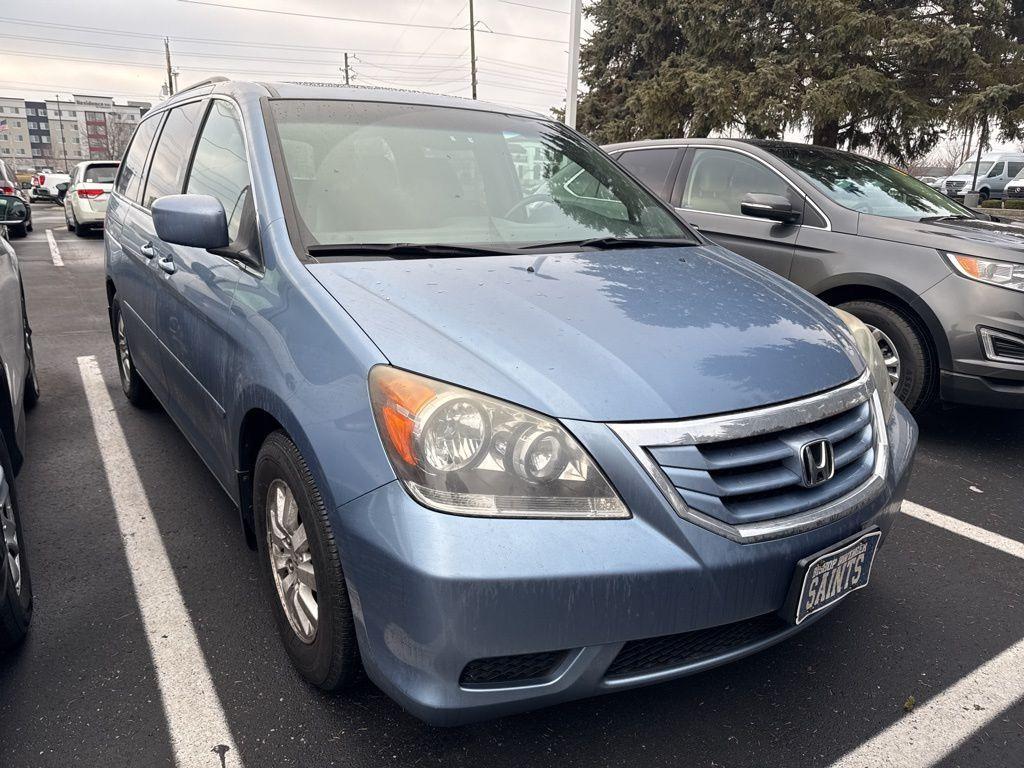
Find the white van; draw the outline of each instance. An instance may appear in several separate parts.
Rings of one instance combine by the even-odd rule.
[[[946,195],[955,199],[962,199],[966,192],[971,191],[971,185],[977,163],[977,176],[976,189],[982,201],[989,199],[1002,199],[1007,184],[1024,169],[1024,153],[990,153],[982,155],[979,162],[976,157],[966,161],[943,181],[942,190]]]

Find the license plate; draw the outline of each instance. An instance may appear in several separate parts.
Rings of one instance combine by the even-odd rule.
[[[862,534],[802,560],[798,564],[794,585],[800,584],[794,613],[790,613],[790,620],[798,625],[809,616],[834,604],[851,593],[868,585],[873,561],[881,536],[881,531],[875,530]]]

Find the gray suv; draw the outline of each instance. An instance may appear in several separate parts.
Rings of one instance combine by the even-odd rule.
[[[1024,408],[1024,226],[972,211],[889,165],[854,154],[815,146],[773,141],[718,139],[682,139],[607,145],[605,149],[675,208],[706,237],[795,282],[828,303],[851,312],[870,327],[881,348],[897,395],[916,412],[939,396],[945,402],[1015,408]]]

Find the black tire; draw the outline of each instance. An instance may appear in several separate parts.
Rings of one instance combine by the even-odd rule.
[[[26,237],[28,232],[26,223],[21,223],[23,224],[8,225],[8,228],[11,238],[22,238]]]
[[[913,413],[920,413],[934,401],[938,379],[937,361],[925,335],[925,331],[917,319],[892,306],[874,301],[852,301],[840,305],[840,308],[852,314],[865,323],[878,329],[892,341],[900,360],[900,378],[895,390],[897,396]]]
[[[86,237],[87,233],[87,229],[77,221],[77,219],[72,208],[71,217],[72,215],[73,226],[72,228],[76,235],[77,236],[82,238]]]
[[[5,537],[0,532],[0,546],[3,550],[0,554],[0,566],[5,572],[5,588],[0,597],[0,651],[7,651],[19,645],[25,638],[31,619],[33,608],[33,594],[18,505],[10,459],[5,442],[0,435],[0,461],[9,491],[8,499],[13,515],[19,548],[21,577],[20,591],[15,588]]]
[[[40,398],[40,388],[37,373],[31,327],[28,321],[23,292],[22,294],[23,314],[23,326],[25,333],[25,353],[28,364],[28,369],[26,375],[24,399],[23,399],[25,410],[32,410],[37,404]]]
[[[123,391],[127,399],[136,407],[147,408],[153,404],[154,398],[151,391],[136,369],[126,337],[124,341],[127,358],[127,366],[122,358],[120,331],[121,319],[121,309],[119,299],[115,293],[112,303],[111,321],[119,374]]]
[[[28,232],[30,232],[34,231],[34,227],[33,222],[29,221],[26,226]]]
[[[254,473],[253,498],[260,567],[282,642],[297,671],[310,683],[327,692],[338,692],[349,686],[361,667],[351,607],[334,534],[328,519],[328,512],[307,464],[296,447],[284,432],[278,431],[268,436],[257,457]],[[268,522],[268,494],[274,481],[283,481],[291,491],[297,503],[299,519],[306,533],[316,577],[317,626],[311,642],[304,642],[292,627],[279,595],[271,559]]]
[[[73,222],[71,217],[70,217],[65,209],[65,218],[67,231],[72,232],[76,231],[76,226]]]

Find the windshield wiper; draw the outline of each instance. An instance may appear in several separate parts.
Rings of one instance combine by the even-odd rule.
[[[656,238],[646,237],[636,238],[614,237],[597,237],[592,238],[573,240],[545,242],[522,246],[520,250],[535,250],[546,248],[577,246],[583,248],[608,249],[692,246],[697,244],[694,240],[683,238]]]
[[[508,248],[435,243],[428,244],[406,243],[342,243],[309,245],[307,251],[314,256],[363,255],[383,255],[397,258],[404,257],[461,257],[495,255],[508,255],[518,252],[513,248]]]
[[[918,220],[921,222],[935,222],[949,220],[968,220],[976,218],[976,217],[963,214],[952,214],[950,215],[946,215],[923,217]]]

